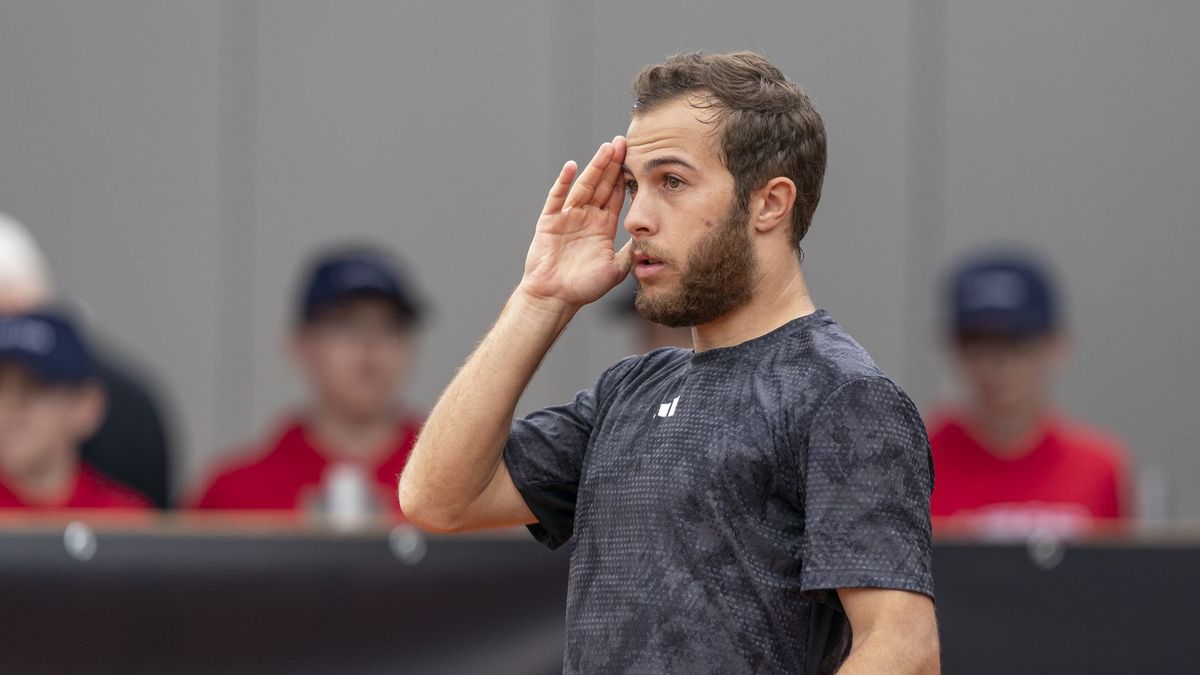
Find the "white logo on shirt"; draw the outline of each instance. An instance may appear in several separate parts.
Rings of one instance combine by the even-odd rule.
[[[677,405],[680,397],[676,397],[670,402],[661,404],[656,415],[659,417],[669,417],[675,414]]]

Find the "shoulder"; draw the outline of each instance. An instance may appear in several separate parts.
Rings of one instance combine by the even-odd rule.
[[[857,480],[856,476],[869,478],[876,489],[891,490],[926,499],[933,488],[934,464],[924,423],[915,405],[895,383],[882,374],[848,378],[827,395],[803,432],[810,464],[825,480],[840,483]],[[928,516],[928,503],[922,507]]]
[[[194,503],[196,508],[232,508],[241,504],[249,494],[258,494],[269,484],[264,481],[278,476],[279,468],[287,464],[290,456],[303,433],[303,428],[299,424],[289,423],[264,443],[246,446],[232,453],[233,458],[219,466]]]
[[[79,505],[85,507],[124,508],[131,509],[147,509],[151,507],[149,500],[133,489],[110,479],[85,463],[81,468],[81,474],[80,478],[84,501],[89,503]]]
[[[666,376],[686,367],[692,355],[692,351],[673,347],[664,347],[642,354],[625,357],[605,370],[598,379],[595,386],[597,398],[601,398],[605,395],[634,386],[644,381]]]
[[[927,431],[932,443],[937,444],[942,442],[953,443],[959,443],[966,440],[965,425],[962,420],[962,416],[960,412],[948,406],[934,408],[927,417]]]
[[[925,425],[915,405],[905,392],[887,376],[880,374],[846,376],[824,395],[817,410],[817,419],[834,420],[856,420],[861,421],[874,420],[881,423],[891,420],[901,421],[907,426],[919,427],[924,436]]]
[[[232,454],[235,458],[228,463],[222,475],[239,475],[269,468],[275,464],[287,461],[303,443],[304,429],[302,425],[290,422],[260,443],[246,446]]]
[[[1053,432],[1065,452],[1069,455],[1072,462],[1079,464],[1085,463],[1110,469],[1117,472],[1124,472],[1127,462],[1128,453],[1124,444],[1117,436],[1105,430],[1074,420],[1064,418],[1055,421]]]
[[[782,343],[775,357],[763,365],[788,375],[790,380],[808,390],[810,395],[818,399],[825,398],[850,383],[879,379],[892,382],[864,348],[822,309],[803,324],[802,328],[791,332]]]
[[[893,417],[899,412],[906,426],[919,423],[923,435],[924,425],[915,406],[904,391],[879,367],[865,349],[853,338],[823,309],[800,318],[776,334],[768,349],[761,350],[753,367],[751,392],[766,410],[778,410],[788,432],[798,441],[807,438],[814,423],[839,424],[841,419],[859,418],[865,424],[867,415]]]
[[[608,368],[601,377],[601,380],[623,379],[630,376],[654,372],[675,367],[686,364],[693,352],[689,350],[675,347],[662,347],[643,354],[627,356]]]

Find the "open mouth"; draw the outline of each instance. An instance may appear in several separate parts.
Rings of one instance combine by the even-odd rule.
[[[666,266],[666,263],[662,260],[638,251],[635,255],[635,275],[640,279],[648,278]]]

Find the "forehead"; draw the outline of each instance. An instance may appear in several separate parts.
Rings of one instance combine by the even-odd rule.
[[[407,318],[390,298],[367,296],[346,299],[319,311],[310,323],[314,326],[326,325],[330,323],[362,322],[407,324]]]
[[[12,314],[26,311],[45,300],[45,294],[36,287],[23,284],[8,284],[0,279],[0,314]]]
[[[23,390],[39,390],[44,388],[44,384],[37,376],[21,363],[8,360],[0,360],[0,384],[17,388]]]
[[[647,112],[634,114],[627,131],[628,147],[625,164],[630,171],[637,173],[645,162],[658,156],[670,155],[679,157],[700,168],[723,167],[718,152],[719,124],[712,119],[713,111],[693,105],[695,99],[691,97],[680,97],[674,100],[663,103]]]
[[[958,344],[968,355],[989,354],[1020,355],[1035,353],[1050,346],[1051,340],[1046,336],[1013,337],[980,335],[966,336],[958,338]]]

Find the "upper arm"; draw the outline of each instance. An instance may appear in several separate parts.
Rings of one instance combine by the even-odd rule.
[[[863,663],[885,664],[889,672],[937,672],[939,647],[935,612],[932,600],[924,595],[907,591],[875,588],[838,589],[838,595],[851,626],[852,638],[851,659],[860,658]]]
[[[540,410],[513,422],[497,472],[480,500],[481,506],[515,517],[521,517],[538,540],[551,547],[558,547],[573,535],[576,496],[581,476],[585,452],[590,441],[595,421],[595,390],[586,390],[578,393],[572,403]],[[517,508],[517,500],[523,508]]]
[[[578,392],[570,403],[539,410],[513,421],[497,471],[478,500],[478,513],[474,514],[472,527],[525,524],[539,541],[553,548],[569,540],[573,534],[576,498],[586,455],[603,405],[601,392],[615,386],[637,364],[637,357],[630,357],[607,369],[594,387]]]
[[[804,458],[803,489],[804,504],[803,585],[809,591],[849,588],[890,588],[932,595],[932,549],[929,506],[932,479],[927,438],[921,418],[910,400],[887,378],[869,377],[846,383],[830,395],[810,425]]]
[[[876,588],[841,588],[836,591],[855,636],[864,636],[875,630],[892,626],[914,627],[920,625],[930,628],[936,635],[936,622],[933,602],[928,596],[910,591]]]
[[[514,483],[505,461],[498,462],[497,469],[483,492],[469,510],[465,519],[468,524],[464,530],[483,529],[535,524],[537,520]]]

